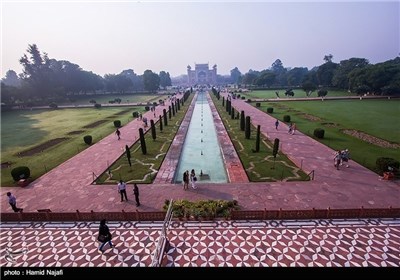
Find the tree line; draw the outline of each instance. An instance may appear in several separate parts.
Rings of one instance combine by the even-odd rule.
[[[3,104],[7,105],[48,102],[50,100],[57,100],[63,98],[70,98],[75,95],[90,93],[114,93],[141,92],[145,91],[150,92],[156,92],[160,87],[164,88],[171,85],[171,80],[169,72],[162,71],[158,74],[150,70],[144,71],[143,75],[137,75],[132,69],[124,70],[119,74],[107,74],[102,77],[90,71],[85,71],[78,65],[65,60],[58,60],[49,58],[47,53],[41,53],[36,44],[28,45],[27,53],[22,56],[19,61],[23,68],[23,72],[18,75],[15,71],[11,70],[7,71],[6,75],[1,82],[1,99]]]
[[[295,87],[301,88],[308,92],[312,92],[319,88],[334,88],[347,91],[358,94],[363,94],[368,93],[380,95],[391,95],[400,94],[400,57],[380,63],[374,64],[370,64],[368,60],[364,58],[352,58],[343,60],[338,63],[332,61],[333,55],[329,54],[324,57],[324,63],[309,70],[305,67],[297,67],[290,69],[284,67],[282,62],[279,58],[272,64],[270,68],[260,71],[249,70],[243,76],[237,67],[230,71],[230,76],[232,83],[240,84],[246,87],[270,88]]]

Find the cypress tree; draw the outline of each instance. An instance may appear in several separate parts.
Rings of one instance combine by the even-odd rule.
[[[177,99],[177,107],[179,111],[180,109],[180,99]]]
[[[145,141],[143,129],[141,128],[139,128],[140,140],[141,148],[143,156],[144,155],[148,154],[147,153],[147,150]]]
[[[222,106],[225,106],[225,99],[226,98],[222,97]]]
[[[156,132],[155,125],[153,120],[150,120],[151,127],[152,139],[155,140],[156,140]]]
[[[246,120],[245,133],[245,137],[246,139],[250,139],[250,133],[251,135],[250,127],[251,123],[250,116],[246,116]]]
[[[255,151],[258,152],[259,152],[260,148],[260,125],[258,125],[257,128],[256,144],[256,146]]]
[[[163,131],[163,127],[162,118],[160,114],[159,118],[160,128],[161,133]]]
[[[235,111],[233,107],[231,107],[231,119],[234,119],[235,115]]]
[[[169,118],[170,120],[172,116],[171,113],[172,109],[170,105],[169,107],[169,112],[168,110]]]
[[[174,102],[171,103],[172,107],[172,113],[174,117],[175,115],[175,109]]]
[[[132,166],[131,164],[131,160],[129,159],[131,159],[131,155],[130,150],[127,144],[125,147],[126,151],[126,155],[128,160],[129,165]]]
[[[243,110],[241,111],[240,120],[240,127],[241,131],[244,131],[245,129],[245,114]]]
[[[163,109],[164,124],[166,127],[168,124],[166,109]]]

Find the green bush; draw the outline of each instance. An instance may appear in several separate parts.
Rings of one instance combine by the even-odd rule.
[[[256,105],[256,107],[261,107],[261,103],[259,102],[257,102]]]
[[[245,96],[242,96],[241,99],[244,100],[245,100]]]
[[[313,133],[315,137],[320,139],[324,138],[324,133],[325,133],[324,129],[320,128],[316,128],[314,131],[314,133]]]
[[[58,106],[55,102],[51,102],[49,105],[49,107],[53,109],[57,109],[58,107]]]
[[[139,116],[139,112],[133,112],[132,114],[133,118],[138,118]]]
[[[114,126],[118,128],[121,127],[121,121],[120,120],[116,120],[112,123],[114,123]]]
[[[269,114],[273,113],[273,108],[272,107],[268,107],[267,109],[267,113],[271,113]]]
[[[87,135],[83,137],[84,142],[88,145],[91,145],[92,143],[92,136],[91,135]]]
[[[145,110],[148,111],[150,110],[150,107],[149,106],[145,106]]]
[[[95,103],[94,106],[94,108],[98,109],[102,107],[101,104],[97,103]]]
[[[30,170],[28,167],[24,166],[18,166],[20,167],[16,167],[11,170],[11,176],[13,177],[14,181],[18,181],[21,179],[26,179],[30,177]]]
[[[288,123],[289,121],[290,123],[291,119],[290,115],[284,115],[283,117],[283,121]]]
[[[186,200],[175,200],[172,209],[174,217],[183,218],[181,217],[190,218],[195,218],[203,217],[207,218],[224,217],[230,217],[230,210],[237,210],[240,208],[236,200],[231,201],[221,200],[202,200],[193,202]],[[167,210],[169,205],[169,200],[165,200],[165,203],[162,210]]]
[[[400,165],[399,161],[396,160],[392,158],[383,157],[379,157],[376,161],[376,168],[379,173],[382,174],[390,169],[387,168],[390,167],[396,170],[399,170]]]

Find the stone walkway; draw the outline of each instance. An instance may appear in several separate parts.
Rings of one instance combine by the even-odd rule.
[[[350,160],[350,168],[334,169],[332,162],[333,150],[297,131],[295,135],[289,135],[285,124],[281,124],[280,129],[276,131],[274,125],[275,119],[241,100],[233,100],[232,104],[237,111],[244,110],[246,115],[250,115],[254,125],[261,125],[262,134],[270,139],[279,138],[282,145],[281,149],[296,165],[301,166],[307,172],[315,171],[315,180],[308,182],[239,183],[227,184],[198,184],[197,190],[183,191],[182,185],[168,184],[159,184],[139,185],[141,202],[140,211],[160,211],[166,198],[193,200],[208,199],[237,199],[242,209],[282,209],[339,208],[358,208],[362,206],[372,208],[400,207],[400,186],[398,182],[380,181],[378,175]],[[122,138],[119,142],[115,134],[111,134],[41,177],[25,188],[1,188],[1,211],[10,213],[11,209],[7,202],[6,192],[11,191],[16,195],[19,207],[23,207],[25,212],[35,212],[39,209],[50,209],[54,212],[91,211],[133,211],[137,209],[133,200],[132,185],[128,190],[129,202],[121,202],[115,185],[92,185],[93,174],[100,175],[107,167],[107,162],[111,164],[123,154],[125,145],[130,145],[138,139],[138,129],[143,123],[135,120],[121,128]],[[157,106],[156,116],[160,115],[163,109],[168,107],[170,101],[166,101],[166,106]],[[149,120],[154,117],[151,111],[144,114]]]
[[[363,219],[361,220],[311,220],[295,221],[291,220],[247,221],[173,222],[167,232],[169,244],[161,266],[172,267],[278,267],[282,266],[315,267],[400,267],[400,219]],[[103,255],[98,250],[99,244],[96,239],[98,231],[98,223],[87,222],[83,223],[60,223],[41,222],[37,223],[2,223],[0,237],[0,265],[3,270],[8,267],[16,268],[21,267],[137,267],[150,266],[162,223],[158,222],[113,222],[108,224],[113,235],[113,242],[116,247],[111,249],[107,244]],[[10,251],[19,253],[11,255]]]

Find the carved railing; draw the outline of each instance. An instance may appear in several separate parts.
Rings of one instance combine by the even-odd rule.
[[[232,211],[226,219],[237,220],[262,220],[285,219],[313,219],[358,218],[400,218],[400,208],[366,208],[362,207],[351,209],[333,209],[329,208],[325,209],[289,210],[285,210],[281,209],[277,210],[242,210]],[[166,216],[166,212],[140,212],[136,210],[135,212],[127,212],[123,211],[119,212],[78,212],[52,212],[48,209],[44,209],[37,212],[7,213],[0,213],[0,218],[2,222],[20,221],[29,221],[33,222],[48,221],[99,221],[103,219],[110,221],[164,221]]]

